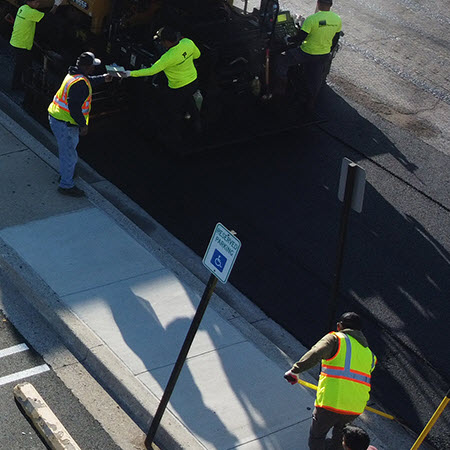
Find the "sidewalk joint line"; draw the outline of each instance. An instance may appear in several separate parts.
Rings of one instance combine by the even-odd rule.
[[[119,283],[130,280],[149,274],[153,274],[163,270],[169,270],[165,267],[163,267],[163,268],[152,271],[143,272],[143,273],[131,276],[127,278],[120,279],[109,282],[101,285],[95,286],[77,291],[72,292],[59,295],[60,298],[64,298],[69,296],[87,292],[90,291],[113,285]]]
[[[219,348],[215,348],[211,350],[205,351],[189,357],[189,353],[186,359],[186,361],[195,359],[198,357],[224,349],[231,347],[235,345],[241,344],[247,342],[251,342],[247,339],[244,339],[244,340],[229,344],[222,346]],[[135,378],[145,373],[150,372],[157,370],[162,369],[169,367],[174,366],[175,362],[171,363],[149,369],[134,374]]]
[[[272,432],[258,437],[245,442],[240,443],[237,445],[231,448],[227,449],[228,450],[232,450],[237,449],[240,447],[247,445],[248,443],[255,442],[259,441],[264,438],[293,427],[300,424],[311,420],[311,417],[309,417],[294,423],[278,429]]]

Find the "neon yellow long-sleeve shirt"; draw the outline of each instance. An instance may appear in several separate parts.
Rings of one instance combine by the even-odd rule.
[[[183,87],[197,79],[197,72],[193,60],[200,57],[200,51],[191,39],[183,38],[178,44],[171,48],[157,61],[149,68],[130,71],[130,77],[140,77],[151,76],[164,71],[168,79],[168,84],[170,88],[175,89]]]

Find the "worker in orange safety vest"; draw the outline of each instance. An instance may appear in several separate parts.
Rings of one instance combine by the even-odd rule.
[[[296,384],[300,373],[313,367],[321,360],[322,369],[320,374],[316,399],[309,439],[309,449],[314,450],[325,450],[325,437],[332,427],[332,449],[342,449],[342,435],[345,425],[351,422],[363,412],[367,403],[371,386],[371,374],[375,367],[377,361],[376,357],[369,347],[366,339],[361,330],[362,326],[360,316],[352,311],[342,314],[337,324],[337,332],[330,332],[319,341],[283,376],[292,384]]]
[[[75,186],[73,178],[78,156],[76,148],[79,141],[79,136],[85,136],[88,131],[89,117],[92,101],[92,87],[104,82],[112,81],[111,75],[107,74],[92,76],[95,67],[100,65],[101,61],[91,52],[83,52],[79,57],[75,66],[70,66],[68,72],[48,108],[50,126],[57,141],[58,147],[60,171],[59,193],[74,197],[81,197],[85,195],[84,191]]]

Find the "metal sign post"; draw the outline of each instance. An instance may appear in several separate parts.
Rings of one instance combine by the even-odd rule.
[[[213,273],[210,277],[180,352],[152,422],[145,441],[145,445],[146,449],[151,449],[158,428],[163,415],[174,389],[190,348],[219,278],[225,284],[227,280],[240,248],[240,241],[234,236],[235,232],[227,230],[222,224],[218,223],[216,226],[203,261],[206,266]],[[207,266],[205,260],[209,261]]]
[[[339,289],[346,237],[349,217],[351,209],[361,213],[364,195],[365,179],[365,170],[345,157],[341,167],[341,173],[338,197],[344,203],[342,211],[337,252],[336,262],[331,293],[329,312],[329,316],[327,332],[333,329],[333,324],[335,319],[337,307],[337,297]]]

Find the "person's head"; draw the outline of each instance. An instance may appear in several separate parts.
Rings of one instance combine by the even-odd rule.
[[[342,314],[337,323],[337,327],[338,331],[345,329],[361,330],[362,328],[362,324],[360,316],[356,313],[352,312],[347,312],[343,314]]]
[[[95,69],[95,67],[101,64],[101,60],[95,57],[95,55],[91,52],[83,52],[78,58],[76,63],[76,67],[77,67],[83,72],[86,74],[92,74]]]
[[[26,4],[30,7],[34,9],[38,9],[40,5],[40,0],[27,0],[23,3]]]
[[[370,439],[366,431],[356,426],[351,425],[347,425],[343,431],[343,436],[342,445],[345,450],[367,450],[370,444]]]
[[[332,0],[318,0],[317,3],[317,9],[320,11],[328,11],[331,9],[332,5]]]
[[[171,27],[167,26],[166,26],[157,31],[157,35],[161,41],[161,43],[164,47],[168,49],[178,44],[178,43],[180,39],[180,33]]]

